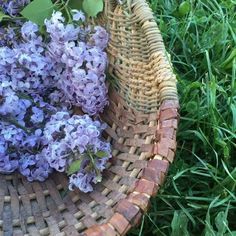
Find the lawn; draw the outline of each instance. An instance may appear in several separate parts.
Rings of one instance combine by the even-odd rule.
[[[177,138],[178,146],[176,157],[170,169],[164,185],[156,198],[152,199],[152,206],[143,219],[140,226],[130,232],[129,236],[140,235],[158,235],[185,236],[189,235],[200,236],[225,236],[236,235],[236,131],[236,52],[236,1],[232,0],[194,0],[187,2],[172,0],[150,0],[150,5],[153,10],[155,17],[163,36],[167,51],[171,56],[173,67],[178,79],[178,89],[181,107],[180,112],[181,116]]]

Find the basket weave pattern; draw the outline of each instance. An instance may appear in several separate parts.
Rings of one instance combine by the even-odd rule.
[[[162,38],[149,8],[144,0],[127,0],[122,6],[111,0],[105,0],[105,9],[101,19],[105,24],[110,34],[110,40],[108,49],[109,61],[109,74],[117,80],[116,89],[111,88],[109,94],[110,105],[100,117],[109,125],[103,136],[112,143],[113,156],[108,168],[104,173],[103,181],[97,185],[92,193],[86,194],[78,191],[66,192],[68,181],[65,175],[57,173],[52,174],[48,180],[42,183],[35,182],[31,183],[17,173],[10,176],[0,175],[0,236],[45,235],[62,236],[66,235],[97,236],[112,236],[125,235],[129,229],[139,223],[141,216],[148,208],[150,197],[155,195],[163,182],[169,166],[174,158],[176,147],[176,133],[178,118],[178,101],[176,89],[176,81],[163,45]]]

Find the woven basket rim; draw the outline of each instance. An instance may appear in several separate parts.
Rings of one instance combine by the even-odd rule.
[[[126,198],[119,200],[116,206],[114,215],[105,224],[93,226],[88,229],[84,232],[83,236],[111,236],[115,235],[124,236],[131,228],[136,226],[140,223],[142,215],[146,213],[150,205],[150,198],[156,196],[160,187],[163,183],[168,172],[169,166],[173,161],[176,149],[176,134],[171,140],[168,136],[160,138],[160,134],[166,133],[167,134],[174,129],[177,129],[179,118],[178,109],[179,111],[179,101],[175,99],[173,100],[167,100],[163,101],[160,107],[158,117],[157,115],[158,124],[157,126],[156,141],[152,148],[154,157],[148,160],[147,166],[144,169],[141,176],[135,185],[132,191],[128,194]]]
[[[134,184],[127,186],[128,190],[121,199],[115,202],[112,206],[112,215],[109,217],[105,217],[105,223],[100,224],[94,223],[81,233],[78,233],[78,227],[74,224],[73,212],[67,215],[68,219],[71,220],[65,227],[60,226],[60,220],[56,221],[57,216],[55,212],[52,218],[50,210],[41,212],[43,219],[48,227],[37,228],[37,221],[28,216],[27,220],[19,218],[14,219],[15,215],[19,215],[20,201],[23,207],[30,208],[30,194],[24,190],[18,190],[20,195],[12,186],[1,186],[7,178],[0,181],[0,209],[4,216],[4,201],[10,203],[10,211],[12,222],[6,220],[8,216],[0,218],[0,227],[4,228],[4,222],[24,228],[28,225],[35,224],[28,234],[19,233],[19,235],[56,235],[60,236],[64,235],[99,236],[124,236],[132,227],[137,226],[140,222],[142,215],[147,211],[150,204],[150,198],[157,195],[159,188],[163,184],[170,165],[173,162],[176,150],[176,131],[178,126],[179,116],[179,104],[176,86],[176,80],[169,57],[165,49],[160,33],[150,9],[144,0],[137,0],[125,1],[123,4],[119,5],[116,0],[105,0],[105,9],[98,22],[104,22],[104,17],[106,22],[106,27],[110,28],[112,35],[119,38],[119,40],[113,37],[109,43],[108,52],[110,61],[109,74],[115,78],[118,77],[120,84],[116,90],[111,88],[110,91],[113,96],[111,100],[115,105],[113,113],[118,116],[116,112],[121,116],[123,120],[118,120],[125,127],[124,120],[135,119],[133,126],[139,128],[144,134],[149,132],[153,139],[149,144],[145,142],[146,138],[142,138],[142,143],[137,143],[141,140],[135,140],[135,135],[130,138],[133,143],[128,145],[139,147],[142,152],[149,152],[149,157],[142,162],[142,168],[135,178]],[[131,46],[131,52],[133,49],[133,61],[126,55],[127,51],[126,44],[122,50],[122,40],[126,38],[125,31],[126,26],[122,27],[126,19],[123,16],[130,20],[129,30],[133,30],[132,26],[138,23],[147,40],[139,39],[142,44],[148,45],[147,54],[139,62],[135,55],[139,45]],[[58,209],[64,210],[65,206],[61,205],[57,197],[59,193],[55,193],[57,186],[50,186],[50,181],[47,187],[48,191],[53,193],[51,197],[55,196],[55,202]],[[41,188],[36,188],[34,199],[39,198],[44,198]],[[148,128],[146,122],[141,128],[138,123],[147,118],[147,122],[152,122],[156,125]],[[134,78],[128,78],[131,72],[138,75]],[[8,188],[10,195],[5,196],[5,188]],[[110,134],[116,136],[115,130],[112,130]],[[115,48],[115,42],[121,48]],[[55,234],[50,231],[58,232],[58,227],[60,232]],[[133,42],[131,37],[129,44]],[[144,64],[150,60],[150,64]],[[130,152],[122,152],[128,155]],[[150,99],[150,104],[146,104]],[[36,214],[35,218],[40,217]],[[80,211],[79,207],[75,209]],[[119,21],[117,23],[116,16]],[[150,91],[146,90],[150,87]],[[11,180],[11,176],[7,177]],[[129,137],[128,131],[126,134]],[[77,197],[79,200],[79,193]]]

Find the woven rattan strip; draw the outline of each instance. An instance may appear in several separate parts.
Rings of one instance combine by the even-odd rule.
[[[168,60],[160,34],[147,3],[143,0],[128,1],[119,5],[114,1],[105,0],[105,9],[100,19],[106,26],[110,34],[110,41],[108,49],[108,54],[110,59],[109,70],[110,75],[118,83],[110,85],[109,99],[110,103],[101,117],[108,125],[103,137],[112,143],[113,157],[109,163],[102,182],[97,185],[92,193],[86,194],[78,191],[68,192],[67,176],[57,173],[52,174],[48,180],[43,183],[36,182],[32,183],[27,182],[25,178],[17,174],[9,176],[0,175],[0,235],[8,236],[49,235],[62,236],[66,235],[97,236],[106,236],[125,235],[130,228],[138,223],[142,215],[148,208],[150,197],[155,195],[163,182],[170,163],[173,161],[176,148],[176,133],[178,121],[178,104],[175,77],[171,69],[171,65]]]
[[[168,99],[177,99],[175,76],[172,71],[170,63],[162,41],[162,38],[155,22],[151,11],[147,4],[144,0],[137,0],[133,1],[128,1],[121,5],[114,8],[114,4],[107,3],[107,7],[105,13],[107,27],[110,33],[110,43],[108,48],[110,63],[109,72],[118,82],[118,86],[120,90],[120,94],[132,107],[144,112],[155,112],[159,106],[161,101]]]

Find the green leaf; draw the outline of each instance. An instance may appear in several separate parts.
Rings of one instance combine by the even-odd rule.
[[[197,111],[198,107],[198,106],[197,102],[193,101],[191,101],[187,103],[186,106],[186,110],[190,113],[195,113]]]
[[[70,0],[68,4],[68,5],[71,9],[75,9],[80,10],[82,9],[82,0]]]
[[[208,30],[204,31],[204,32],[201,36],[200,42],[202,51],[205,50],[212,48],[217,45],[221,45],[219,46],[222,47],[222,45],[225,41],[226,40],[225,35],[227,35],[227,28],[225,25],[225,24],[220,23],[216,23],[210,27],[209,28]]]
[[[189,13],[191,9],[191,5],[190,5],[189,1],[184,1],[180,4],[179,9],[179,13],[182,17],[183,16]]]
[[[228,233],[223,236],[236,236],[236,231],[232,231]]]
[[[69,167],[68,171],[67,169],[67,174],[69,175],[73,174],[78,171],[79,171],[81,164],[82,160],[77,160],[73,162],[72,163]]]
[[[0,22],[5,18],[10,18],[10,16],[6,15],[1,11],[0,12]]]
[[[101,182],[102,181],[102,177],[100,173],[99,175],[97,175],[95,179],[97,183]]]
[[[232,103],[230,106],[230,107],[232,114],[232,128],[234,132],[236,129],[236,105]]]
[[[226,213],[222,211],[218,213],[215,219],[215,224],[218,230],[218,235],[224,235],[226,233],[228,225],[227,216],[226,218]]]
[[[216,236],[216,234],[211,223],[210,210],[211,205],[213,205],[217,199],[215,199],[210,205],[206,216],[205,223],[205,228],[204,232],[205,230],[204,236]]]
[[[236,56],[236,49],[233,49],[230,54],[220,66],[225,69],[229,69],[233,67],[232,66],[234,60]]]
[[[96,156],[100,158],[106,157],[109,155],[105,152],[103,151],[99,151],[95,153]]]
[[[96,17],[99,12],[103,11],[103,7],[104,5],[103,0],[83,0],[83,8],[86,13],[90,18],[90,16],[92,17]]]
[[[52,14],[54,9],[54,6],[51,0],[34,0],[21,11],[21,15],[27,19],[41,26],[44,25],[44,20],[51,17]]]
[[[184,212],[177,213],[179,212],[175,211],[174,214],[173,221],[172,219],[171,225],[172,231],[171,236],[189,236],[189,233],[187,229],[188,225],[188,219]]]

